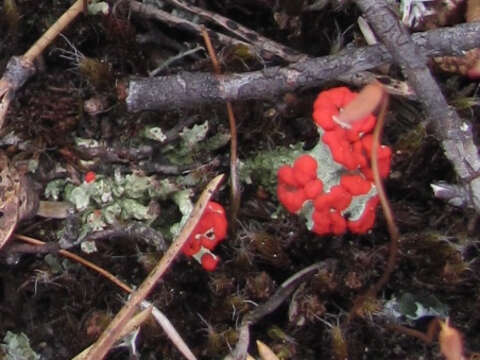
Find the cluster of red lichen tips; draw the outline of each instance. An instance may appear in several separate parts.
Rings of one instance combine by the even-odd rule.
[[[212,253],[214,249],[220,242],[224,240],[227,234],[227,227],[228,225],[224,208],[218,203],[210,201],[198,223],[185,244],[182,249],[183,253],[188,257],[192,257],[200,263],[205,270],[210,271],[214,271],[219,261],[219,257]]]
[[[365,233],[373,226],[378,199],[371,167],[371,152],[373,137],[372,133],[377,119],[371,114],[351,124],[343,124],[335,119],[345,106],[358,95],[344,86],[319,93],[314,105],[313,118],[320,135],[319,144],[309,152],[296,159],[293,166],[285,165],[278,170],[278,178],[277,195],[279,200],[289,212],[302,214],[306,218],[309,229],[319,235],[334,234],[343,234],[347,229],[354,233]],[[388,146],[380,146],[377,152],[380,176],[386,178],[390,170],[391,150]]]

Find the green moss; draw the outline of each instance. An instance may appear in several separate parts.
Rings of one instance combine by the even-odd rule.
[[[291,147],[278,147],[272,150],[261,152],[258,153],[249,159],[241,163],[239,175],[242,182],[249,184],[254,183],[263,186],[265,189],[273,194],[276,193],[277,175],[277,169],[286,164],[291,165],[297,157],[304,153],[303,147],[303,143],[300,143],[289,146]]]

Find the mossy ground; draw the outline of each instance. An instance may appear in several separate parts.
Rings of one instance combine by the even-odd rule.
[[[324,323],[343,324],[355,298],[375,282],[383,272],[388,254],[389,235],[380,209],[375,227],[363,236],[318,237],[307,231],[302,221],[280,209],[275,196],[254,180],[253,184],[242,184],[242,196],[236,231],[216,251],[223,261],[215,272],[206,274],[196,262],[180,257],[149,298],[164,312],[200,359],[221,359],[236,342],[238,324],[244,314],[269,298],[282,282],[296,272],[317,261],[334,260],[335,266],[311,279],[280,307],[252,328],[251,340],[261,339],[285,359],[329,359],[338,357],[342,349],[332,341],[332,329]],[[387,300],[405,293],[432,295],[449,307],[450,322],[463,333],[468,354],[480,350],[480,340],[477,335],[480,323],[478,243],[478,221],[474,211],[455,209],[433,198],[430,184],[438,180],[455,181],[455,175],[435,137],[423,125],[424,120],[419,104],[398,98],[392,98],[383,141],[394,149],[392,173],[386,187],[401,234],[397,268],[374,307],[342,328],[349,359],[441,359],[438,347],[394,331],[380,311]],[[197,125],[209,120],[209,137],[219,132],[228,132],[228,120],[224,104],[161,113],[129,114],[117,100],[109,79],[97,82],[59,55],[59,48],[73,50],[61,37],[44,53],[42,70],[18,93],[9,113],[5,134],[14,131],[29,145],[26,151],[15,145],[1,147],[11,155],[39,159],[41,168],[35,176],[44,187],[53,167],[60,165],[70,174],[83,174],[72,136],[92,138],[114,144],[115,140],[136,138],[145,125],[154,124],[168,130],[180,121],[196,116]],[[127,295],[93,271],[71,263],[62,264],[57,272],[45,262],[44,255],[25,255],[14,265],[0,265],[0,338],[8,331],[27,334],[34,350],[46,359],[69,359],[91,343],[102,327],[123,305]],[[199,4],[240,22],[256,31],[313,56],[327,55],[336,46],[352,43],[363,45],[355,23],[359,12],[350,4],[340,9],[329,7],[320,12],[297,12],[304,1],[278,2],[262,0],[216,2],[207,0]],[[136,44],[135,36],[154,27],[179,43],[196,44],[201,40],[158,23],[135,18],[129,20],[125,4],[120,4],[115,15],[80,17],[64,34],[85,56],[106,62],[113,80],[135,74],[144,75],[155,66],[158,57],[167,59],[176,53],[169,47]],[[254,101],[234,104],[238,131],[238,150],[241,161],[252,159],[260,152],[304,142],[306,148],[312,148],[318,139],[310,121],[312,101],[320,88],[297,92],[295,102],[279,99],[277,103]],[[114,238],[97,242],[98,252],[84,256],[131,285],[139,285],[160,255],[136,238]],[[10,56],[22,54],[68,6],[67,1],[45,1],[17,0],[20,18],[15,30],[9,32],[8,21],[2,16],[0,27],[4,38],[0,48],[0,64],[4,65]],[[182,358],[158,326],[152,323],[142,329],[137,343],[142,359],[178,359]],[[192,188],[197,195],[206,181],[218,173],[229,173],[229,144],[208,153],[192,154],[191,162],[200,167]],[[55,233],[61,222],[36,218],[21,225],[17,232],[55,242]],[[265,64],[219,47],[225,72],[260,70]],[[476,85],[456,75],[438,74],[438,80],[452,103],[461,91],[470,88],[464,96],[475,94]],[[166,72],[191,71],[212,71],[208,60],[203,53],[199,58],[188,57],[168,68]],[[91,117],[82,110],[84,101],[92,96],[105,98],[111,108],[103,114]],[[181,216],[171,200],[159,202],[164,226],[179,220]],[[229,210],[228,180],[215,197]],[[460,113],[476,125],[478,106],[474,105]],[[291,20],[291,26],[281,30],[273,18],[281,13]],[[128,350],[121,348],[111,352],[108,359],[128,359]],[[113,164],[101,160],[95,171],[111,174]],[[158,147],[149,161],[166,162],[165,156]],[[125,173],[137,167],[133,160],[122,163]],[[422,319],[409,325],[423,332],[426,320]],[[124,143],[135,147],[135,141]]]

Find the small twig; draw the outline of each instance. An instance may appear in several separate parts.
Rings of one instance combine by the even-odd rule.
[[[366,291],[366,293],[359,296],[353,301],[353,305],[346,320],[347,323],[357,316],[359,311],[367,300],[376,297],[378,293],[385,285],[389,280],[395,268],[398,249],[399,235],[399,231],[396,225],[391,207],[387,197],[379,171],[378,160],[378,148],[379,148],[385,119],[388,106],[388,95],[380,88],[380,96],[372,100],[372,105],[377,107],[379,103],[380,107],[374,132],[371,153],[371,165],[375,185],[386,220],[390,236],[390,244],[388,260],[383,273],[379,280]],[[372,89],[379,90],[378,85]],[[356,98],[360,99],[362,93]],[[367,98],[364,102],[365,104],[368,100]],[[375,94],[371,91],[370,93]]]
[[[83,7],[82,12],[83,10],[83,15],[86,16],[88,15],[88,1],[90,0],[83,0]]]
[[[85,237],[90,241],[99,241],[108,238],[117,237],[138,238],[150,245],[154,246],[159,251],[164,251],[167,247],[163,234],[161,232],[154,229],[150,226],[140,221],[132,221],[126,224],[116,224],[99,231],[91,232]]]
[[[139,288],[132,295],[129,300],[115,317],[105,330],[89,352],[85,360],[98,360],[103,359],[112,346],[118,333],[131,317],[135,311],[137,307],[145,298],[170,266],[187,240],[200,218],[215,190],[223,178],[223,175],[219,175],[211,181],[201,195],[191,215],[181,232]],[[195,357],[190,357],[190,359],[195,359]]]
[[[61,249],[57,252],[64,257],[75,261],[93,270],[112,282],[118,286],[125,291],[130,293],[132,290],[129,286],[124,283],[117,278],[111,273],[89,261],[67,250]],[[45,242],[24,235],[18,234],[14,234],[14,237],[17,239],[33,245],[42,246],[46,244]]]
[[[241,195],[237,167],[238,160],[237,151],[237,135],[236,122],[231,102],[227,101],[226,105],[229,122],[230,132],[230,178],[231,194],[230,227],[231,234],[235,235],[236,229],[236,221],[241,201]],[[216,56],[215,51],[210,40],[210,38],[206,30],[202,29],[202,35],[214,69],[214,71],[217,76],[221,74],[221,68]]]
[[[160,20],[170,26],[175,27],[179,27],[201,36],[203,26],[175,16],[152,5],[144,4],[134,0],[129,0],[130,9],[135,13],[139,14],[147,18],[154,18]],[[212,36],[225,45],[241,45],[246,47],[253,54],[255,53],[254,48],[247,42],[233,38],[227,35],[219,33],[215,33],[209,30]]]
[[[33,62],[64,28],[68,26],[83,9],[84,0],[76,0],[74,4],[42,35],[22,57],[12,57],[9,61],[6,69],[0,81],[0,130],[2,128],[8,109],[10,103],[14,97],[16,91],[35,73],[35,69]]]
[[[241,203],[241,198],[240,183],[238,175],[238,171],[237,167],[238,161],[238,157],[237,153],[238,145],[236,123],[232,105],[229,101],[226,104],[229,121],[231,139],[230,140],[230,174],[231,196],[230,217],[231,231],[230,229],[232,235],[235,236],[237,225],[237,218]]]
[[[372,171],[375,184],[387,224],[390,236],[390,244],[389,255],[385,270],[381,277],[373,287],[371,291],[372,295],[376,296],[378,293],[388,281],[395,267],[398,249],[399,236],[399,231],[394,219],[394,215],[384,188],[382,179],[379,172],[378,161],[378,150],[383,129],[386,114],[388,106],[388,96],[385,95],[380,105],[381,107],[377,117],[377,121],[373,136],[372,152],[371,157]]]
[[[215,39],[226,46],[242,46],[246,48],[252,56],[260,55],[268,59],[274,55],[286,62],[292,63],[305,60],[312,57],[284,45],[277,43],[246,27],[220,15],[211,12],[177,0],[169,0],[174,4],[182,8],[219,24],[241,38],[243,40],[239,40],[224,34],[218,33],[208,30],[210,37]],[[144,17],[157,19],[171,26],[178,26],[182,29],[200,35],[203,27],[193,22],[175,16],[154,6],[148,5],[141,5],[138,1],[130,0],[130,4],[133,11]],[[363,71],[355,74],[339,74],[337,79],[356,86],[363,86],[379,76],[377,80],[382,81],[382,77],[386,88],[390,93],[405,96],[411,96],[413,93],[408,87],[405,82],[383,75],[374,74],[367,71]]]
[[[142,313],[149,315],[151,311],[154,317],[172,342],[187,358],[191,359],[195,358],[186,344],[173,326],[163,313],[154,306],[143,300],[142,305],[148,312],[143,311]],[[127,293],[133,293],[134,290],[126,284],[114,276],[113,274],[85,259],[64,249],[57,250],[59,255],[77,262],[97,272],[101,275],[114,283]],[[137,315],[122,328],[116,340],[115,341],[125,336],[132,331],[135,327],[139,326],[139,319]],[[13,235],[18,239],[32,245],[41,246],[48,244],[39,240],[20,234]],[[80,359],[84,360],[86,353],[91,349],[89,347],[76,356],[73,360]]]
[[[415,337],[423,341],[427,344],[431,344],[434,338],[437,331],[440,327],[440,320],[437,318],[435,318],[429,322],[427,329],[425,333],[421,331],[406,327],[401,325],[393,324],[387,325],[387,327],[397,332],[411,336]]]
[[[426,54],[419,49],[397,17],[390,9],[385,0],[355,0],[356,3],[360,8],[382,42],[392,55],[394,61],[400,65],[407,79],[423,104],[429,119],[433,123],[436,133],[440,138],[445,155],[452,163],[458,176],[471,194],[470,198],[477,212],[480,213],[480,157],[476,146],[473,140],[472,126],[461,119],[455,111],[448,104],[442,93],[440,88],[431,74],[428,67]]]
[[[244,41],[253,44],[255,50],[259,52],[261,57],[266,52],[277,56],[288,62],[295,62],[307,58],[308,56],[269,39],[254,31],[232,20],[212,12],[187,3],[180,0],[166,0],[170,3],[187,11],[197,15],[208,21],[213,22],[239,37]]]
[[[84,0],[77,0],[35,43],[30,48],[23,56],[24,61],[32,63],[44,50],[48,46],[49,46],[58,35],[83,11],[84,7]]]
[[[392,57],[382,45],[377,45],[350,50],[346,50],[339,54],[306,60],[283,67],[274,66],[263,70],[237,74],[217,76],[209,73],[198,73],[182,72],[177,74],[152,78],[132,78],[126,83],[120,83],[128,89],[126,98],[127,110],[133,112],[147,110],[161,110],[192,107],[217,102],[252,100],[271,100],[285,92],[320,86],[327,80],[337,79],[341,76],[348,76],[355,77],[354,74],[392,61]],[[460,54],[464,50],[480,46],[480,39],[477,35],[480,31],[480,23],[469,23],[453,27],[434,30],[414,35],[413,38],[424,54],[428,56],[435,56],[443,54]]]
[[[152,313],[153,307],[148,307],[141,311],[137,314],[132,317],[128,322],[121,330],[118,335],[118,340],[126,336],[132,332],[139,327],[149,318]],[[92,346],[89,346],[71,360],[85,360],[87,355],[90,350]]]
[[[165,61],[158,67],[151,71],[149,71],[149,76],[152,77],[156,76],[159,73],[176,61],[193,54],[201,50],[205,50],[204,48],[200,46],[196,46],[195,48],[187,50],[178,54],[178,55],[171,57]]]
[[[283,282],[273,295],[264,303],[247,313],[242,320],[239,331],[239,339],[231,355],[226,357],[226,359],[242,360],[246,358],[248,348],[250,339],[250,326],[253,325],[267,315],[271,313],[279,307],[293,292],[301,283],[305,281],[319,270],[326,267],[330,267],[333,261],[334,260],[326,260],[315,264],[314,264],[296,273]]]

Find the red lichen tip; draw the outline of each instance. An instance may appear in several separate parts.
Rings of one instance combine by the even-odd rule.
[[[372,187],[372,183],[359,175],[343,175],[340,180],[341,186],[353,196],[367,194]]]
[[[333,117],[338,115],[341,109],[347,104],[353,100],[356,94],[352,92],[346,87],[337,87],[320,93],[314,103],[313,119],[317,125],[328,131],[336,128],[339,126],[333,119]]]
[[[348,221],[348,228],[352,233],[363,234],[365,233],[373,227],[375,220],[375,214],[377,205],[379,201],[378,196],[374,196],[369,199],[361,216],[358,220],[352,221]]]
[[[279,183],[281,183],[289,186],[294,187],[298,185],[295,178],[293,168],[288,165],[283,165],[285,166],[280,167],[277,173],[277,175]]]
[[[306,184],[304,188],[304,193],[306,198],[312,200],[314,199],[323,192],[323,185],[322,181],[318,179],[314,179]]]
[[[300,210],[307,198],[304,191],[303,186],[316,178],[316,170],[317,162],[310,156],[306,155],[299,158],[295,163],[293,168],[287,165],[280,167],[277,173],[278,177],[277,192],[277,196],[279,200],[289,212],[295,213]]]
[[[194,230],[181,250],[186,255],[190,257],[192,256],[198,260],[197,258],[199,255],[202,259],[205,257],[205,253],[209,253],[226,237],[228,224],[226,217],[224,208],[218,203],[212,201],[207,204],[206,209]],[[213,262],[210,258],[216,259],[215,266],[218,261],[217,257],[212,254],[206,261],[208,266],[211,268]],[[203,260],[199,260],[203,264]]]
[[[336,185],[330,189],[330,192],[321,195],[316,198],[314,202],[314,206],[317,211],[332,210],[342,211],[348,207],[352,199],[351,194],[346,191],[342,186]]]
[[[88,183],[94,182],[96,178],[96,173],[92,171],[90,171],[85,174],[84,179],[85,182]]]
[[[293,167],[293,174],[296,181],[298,185],[303,186],[310,181],[315,179],[317,176],[316,172],[317,170],[317,162],[312,156],[308,155],[303,155],[295,160]]]
[[[279,183],[277,187],[277,196],[279,200],[288,211],[292,213],[296,213],[300,210],[307,198],[303,189],[300,189]]]
[[[371,165],[372,133],[377,119],[371,114],[381,101],[384,95],[383,87],[376,83],[363,89],[358,95],[345,87],[336,88],[321,92],[314,103],[313,119],[318,127],[322,143],[326,145],[329,151],[325,151],[318,146],[308,154],[300,156],[292,166],[284,165],[278,171],[277,195],[279,200],[288,211],[294,213],[301,213],[305,216],[312,216],[307,223],[317,235],[342,234],[348,229],[355,233],[365,233],[373,226],[375,218],[375,210],[378,204],[378,198],[375,194]],[[390,148],[382,145],[378,148],[377,155],[380,177],[388,177],[392,153]],[[351,220],[345,219],[344,214],[350,214]],[[327,193],[324,187],[330,188]]]
[[[346,220],[342,217],[340,213],[335,211],[323,210],[321,211],[315,211],[312,216],[313,225],[312,231],[318,235],[326,235],[331,234],[340,235],[346,232],[347,227]]]
[[[189,238],[182,248],[182,252],[187,256],[190,257],[194,255],[200,250],[201,246],[201,242],[199,237],[191,236]]]
[[[207,271],[214,271],[219,261],[219,257],[211,253],[205,253],[201,258],[201,264],[203,268]]]

